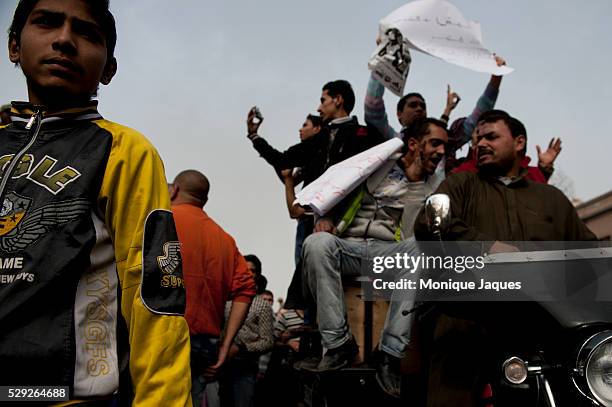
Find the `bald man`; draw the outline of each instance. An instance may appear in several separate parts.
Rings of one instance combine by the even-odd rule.
[[[169,185],[172,209],[181,246],[187,301],[185,316],[189,327],[191,338],[192,393],[194,406],[200,406],[207,381],[213,378],[229,356],[238,352],[239,348],[233,343],[233,339],[245,320],[251,300],[255,294],[255,284],[244,258],[237,249],[234,239],[212,220],[203,209],[208,199],[210,184],[207,178],[201,173],[195,170],[186,170],[177,175],[173,183]],[[232,300],[232,305],[223,342],[218,346],[219,339],[224,318],[224,303]]]

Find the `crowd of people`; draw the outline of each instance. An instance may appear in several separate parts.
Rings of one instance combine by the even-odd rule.
[[[247,112],[247,137],[256,151],[273,167],[284,186],[288,215],[297,220],[293,277],[283,304],[273,313],[274,294],[268,290],[259,257],[240,253],[236,241],[204,211],[212,184],[202,172],[188,168],[167,184],[161,160],[153,146],[138,132],[102,118],[93,99],[100,84],[109,85],[118,67],[114,55],[117,33],[107,0],[20,0],[9,31],[9,56],[25,74],[29,100],[2,107],[0,213],[0,326],[0,385],[67,386],[66,398],[82,405],[194,406],[299,406],[301,378],[351,367],[359,349],[348,322],[343,286],[345,279],[360,276],[376,257],[419,253],[417,241],[434,239],[423,209],[426,198],[435,192],[448,194],[454,211],[444,239],[492,242],[488,252],[517,250],[503,241],[556,240],[595,240],[563,193],[548,184],[562,142],[554,138],[545,150],[538,147],[535,167],[527,154],[527,130],[520,120],[495,106],[502,78],[493,74],[470,115],[450,122],[450,115],[461,99],[449,88],[441,117],[430,117],[424,96],[413,91],[400,98],[394,111],[400,131],[391,126],[383,99],[385,87],[372,76],[364,93],[364,124],[351,114],[358,99],[347,80],[333,80],[323,85],[317,114],[308,114],[299,130],[300,142],[281,152],[270,145],[261,134],[263,119],[256,107]],[[333,165],[395,137],[403,141],[403,147],[322,217],[295,203],[296,188],[308,186]],[[391,301],[373,363],[380,388],[391,397],[402,397],[402,362],[413,339],[415,323],[414,301]],[[478,405],[482,389],[432,378],[426,391],[427,406]],[[477,360],[488,356],[477,349],[457,349],[441,335],[436,340],[430,370],[450,368],[436,365],[446,354],[463,353]],[[460,321],[446,325],[447,333],[462,329]],[[469,142],[467,156],[458,158],[459,151]],[[506,64],[502,57],[494,56],[498,66]]]

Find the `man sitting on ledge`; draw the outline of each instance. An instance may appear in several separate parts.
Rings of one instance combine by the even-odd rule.
[[[404,149],[385,164],[331,211],[326,217],[318,219],[314,233],[305,240],[302,254],[305,291],[310,295],[316,304],[318,324],[322,339],[322,345],[328,350],[322,358],[310,358],[296,364],[296,368],[317,372],[336,370],[348,366],[357,354],[357,346],[349,331],[343,294],[342,276],[359,276],[362,270],[372,270],[372,258],[380,256],[394,256],[398,253],[416,254],[416,248],[412,233],[414,220],[425,199],[438,186],[434,173],[438,164],[444,156],[447,134],[444,123],[434,119],[420,119],[403,131]],[[400,389],[399,363],[407,348],[409,322],[405,316],[405,304],[393,301],[390,306],[380,345],[383,355],[382,362],[378,367],[377,378],[383,389],[392,396],[399,397]]]

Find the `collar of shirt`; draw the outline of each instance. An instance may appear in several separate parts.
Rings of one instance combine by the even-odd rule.
[[[43,123],[64,120],[96,120],[102,118],[97,109],[98,102],[95,99],[81,106],[75,107],[53,112],[48,112],[44,106],[36,106],[28,102],[12,102],[10,115],[13,122],[25,125],[38,110],[42,111]]]
[[[351,116],[344,116],[346,117],[337,118],[329,122],[331,123],[328,124],[332,125],[336,125],[343,124],[349,122],[353,120],[353,117]]]
[[[512,184],[516,183],[520,181],[528,174],[528,170],[524,167],[523,166],[520,170],[518,175],[513,177],[505,177],[501,176],[499,177],[495,177],[495,179],[501,182],[505,185],[508,186]]]

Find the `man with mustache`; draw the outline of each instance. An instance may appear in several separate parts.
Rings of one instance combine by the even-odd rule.
[[[576,217],[574,208],[566,197],[554,187],[530,180],[524,162],[527,145],[527,131],[520,121],[501,110],[492,110],[482,114],[479,120],[475,140],[475,148],[478,172],[462,172],[448,177],[440,186],[437,192],[448,194],[451,199],[451,206],[455,220],[445,235],[447,240],[516,241],[543,240],[586,240],[583,232],[588,231]],[[427,238],[426,224],[422,213],[415,225],[415,236]],[[555,219],[555,226],[544,223],[547,227],[540,227],[543,219]],[[499,219],[512,219],[512,222],[500,222]]]
[[[296,365],[300,369],[319,372],[335,370],[348,366],[353,360],[357,352],[357,348],[346,321],[346,311],[343,297],[342,276],[358,276],[363,269],[372,270],[373,257],[394,256],[398,253],[412,253],[416,251],[412,234],[413,222],[424,200],[435,188],[431,181],[436,167],[443,157],[448,137],[444,123],[432,118],[414,121],[403,133],[404,150],[385,164],[331,211],[323,220],[334,225],[330,232],[321,231],[308,237],[304,244],[302,255],[305,289],[315,301],[323,347],[328,349],[323,358],[314,357]],[[380,348],[383,352],[383,359],[376,374],[382,389],[394,397],[399,397],[400,387],[399,363],[407,348],[409,326],[402,314],[405,310],[400,302],[392,301],[381,339]]]
[[[536,182],[543,183],[547,183],[554,171],[554,163],[561,151],[561,140],[558,138],[553,138],[549,143],[548,148],[544,151],[538,146],[536,146],[538,157],[538,166],[529,166],[531,158],[524,154],[521,162],[521,166],[527,169],[526,179]],[[470,150],[467,156],[461,164],[451,170],[452,174],[467,171],[476,173],[478,170],[478,153],[477,144],[478,128],[475,128],[472,134]]]
[[[593,234],[578,217],[574,207],[564,194],[553,186],[533,181],[528,178],[528,171],[523,165],[527,144],[527,131],[519,120],[500,110],[492,110],[481,114],[477,127],[476,146],[478,172],[463,172],[449,176],[440,186],[436,192],[448,195],[450,199],[451,219],[442,236],[444,240],[473,241],[483,242],[484,252],[489,253],[517,251],[516,247],[503,241],[580,241],[597,240]],[[480,323],[444,315],[436,326],[432,348],[427,407],[481,406],[481,400],[484,372],[491,367],[491,348],[497,343],[487,335],[483,321],[494,326],[496,316],[489,318],[484,316],[492,307],[478,303]],[[417,240],[437,240],[428,227],[425,211],[421,210],[415,223],[414,231]],[[522,321],[529,322],[529,316],[513,302],[512,314],[520,316]],[[506,309],[499,303],[497,310]],[[517,333],[517,340],[523,334]]]

